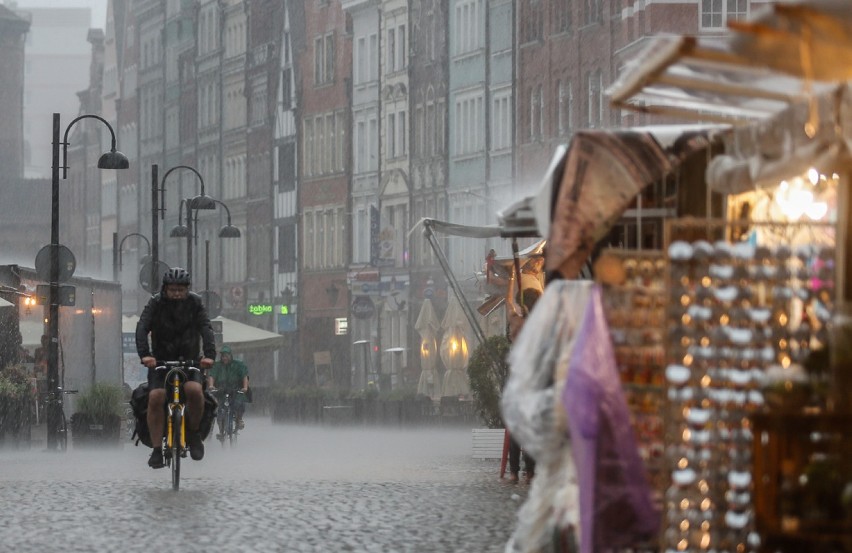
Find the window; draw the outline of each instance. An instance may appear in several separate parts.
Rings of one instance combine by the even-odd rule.
[[[543,33],[543,9],[541,0],[530,0],[526,4],[526,14],[523,21],[523,42],[529,42],[536,41],[542,39]]]
[[[369,38],[368,62],[369,70],[369,80],[374,80],[378,78],[378,63],[379,59],[378,54],[378,36],[374,32]]]
[[[315,247],[314,238],[314,216],[313,211],[306,210],[304,214],[304,263],[306,268],[314,268],[314,251]]]
[[[306,208],[304,215],[305,224],[304,235],[304,259],[305,267],[309,269],[318,269],[342,266],[345,262],[345,253],[346,247],[344,243],[346,238],[345,209],[339,206]]]
[[[599,23],[602,19],[602,0],[585,0],[585,24]]]
[[[558,135],[563,136],[569,133],[573,126],[573,93],[570,81],[559,81],[557,85],[557,115]]]
[[[432,96],[431,90],[427,91],[426,118],[426,141],[424,154],[427,156],[435,155],[437,146],[436,139],[435,105]]]
[[[295,189],[296,172],[296,168],[295,164],[296,160],[296,150],[295,143],[288,143],[278,147],[279,163],[279,182],[281,191],[289,191]]]
[[[338,162],[336,167],[337,171],[342,171],[346,170],[346,158],[344,154],[345,135],[347,126],[343,113],[337,112],[335,115],[337,131],[336,137],[336,141],[334,146],[336,151],[336,158]]]
[[[303,124],[304,128],[304,154],[303,165],[306,175],[310,175],[313,173],[314,143],[314,138],[313,119],[305,119]]]
[[[553,19],[554,33],[563,33],[571,31],[572,17],[572,4],[571,0],[553,0]]]
[[[369,239],[370,227],[366,209],[360,206],[353,215],[353,262],[358,263],[365,263],[369,262],[369,247],[370,241]]]
[[[334,77],[334,37],[333,32],[329,34],[315,38],[314,43],[314,82],[318,85],[325,84],[333,81]]]
[[[422,104],[418,104],[415,109],[415,139],[414,150],[416,156],[424,156],[425,132],[424,108]]]
[[[491,146],[493,150],[501,150],[511,147],[512,141],[512,125],[511,102],[511,96],[510,92],[494,93],[491,122]]]
[[[403,156],[407,154],[407,115],[405,110],[397,111],[397,151],[398,155]]]
[[[445,102],[443,98],[440,98],[437,103],[437,114],[435,134],[436,138],[436,153],[441,154],[446,152],[445,134],[446,130],[446,115]]]
[[[379,154],[378,152],[379,144],[378,135],[379,137],[378,121],[376,117],[372,117],[369,121],[369,159],[368,170],[377,170],[379,162]]]
[[[482,22],[484,17],[482,5],[482,0],[459,0],[456,5],[455,14],[455,22],[456,54],[459,55],[469,53],[482,47],[482,38],[481,34]]]
[[[740,20],[744,20],[748,17],[749,7],[749,0],[701,0],[701,28],[706,29],[716,29],[724,27],[728,19]]]
[[[337,135],[335,121],[335,115],[331,113],[325,116],[326,121],[327,149],[327,172],[336,172],[339,168],[339,157],[336,146]]]
[[[483,98],[481,94],[457,97],[455,108],[455,125],[456,155],[466,155],[481,151],[484,146],[483,127],[484,121]],[[442,130],[441,113],[439,109],[437,114],[440,130]]]
[[[529,93],[530,101],[530,120],[529,124],[530,138],[534,140],[542,136],[543,126],[543,95],[542,86],[539,85],[530,89]]]
[[[386,138],[387,157],[392,158],[396,157],[396,143],[395,139],[396,135],[396,116],[393,112],[387,115],[387,125],[385,138]]]
[[[395,29],[388,29],[387,34],[387,47],[386,73],[393,73],[396,69],[395,65],[396,59],[396,42]]]
[[[407,56],[406,33],[405,25],[400,25],[397,29],[397,58],[396,69],[401,70],[407,67]]]
[[[292,108],[292,69],[288,68],[282,70],[281,92],[282,108],[287,109]]]
[[[355,55],[356,61],[354,69],[354,80],[355,84],[360,84],[369,80],[368,57],[369,53],[367,47],[367,37],[359,37],[356,43],[355,50]]]
[[[367,139],[368,141],[366,130],[367,126],[365,121],[357,121],[355,129],[355,165],[354,169],[357,174],[366,170],[368,166],[367,153]]]
[[[588,128],[600,128],[603,123],[603,97],[602,75],[600,70],[587,73],[588,87]]]
[[[318,114],[305,119],[303,123],[304,133],[303,139],[304,147],[304,161],[305,175],[320,175],[334,173],[345,169],[345,159],[343,153],[343,146],[345,139],[345,130],[343,122],[343,112],[331,112],[323,114]]]
[[[296,270],[296,223],[286,223],[278,227],[278,273],[291,273]]]

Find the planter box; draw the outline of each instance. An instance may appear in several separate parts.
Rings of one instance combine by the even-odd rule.
[[[472,457],[475,459],[502,459],[505,435],[505,429],[472,429]]]
[[[92,446],[119,445],[121,433],[121,416],[115,415],[105,419],[101,418],[96,419],[85,413],[73,413],[69,423],[73,443],[75,447],[91,445]]]

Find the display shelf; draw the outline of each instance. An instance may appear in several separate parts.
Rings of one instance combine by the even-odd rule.
[[[852,552],[852,497],[847,497],[852,491],[852,461],[852,415],[843,414],[796,412],[767,412],[755,413],[751,418],[755,437],[753,457],[754,502],[757,527],[764,540],[763,551],[776,553],[806,553],[812,551],[829,551]]]

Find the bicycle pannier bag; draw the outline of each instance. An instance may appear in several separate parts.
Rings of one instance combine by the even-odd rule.
[[[153,447],[147,421],[148,397],[149,394],[148,383],[144,382],[133,391],[129,402],[135,418],[135,430],[131,440],[138,446],[140,441],[148,447]]]
[[[204,391],[204,409],[201,422],[200,423],[199,430],[202,440],[206,439],[209,435],[213,427],[216,416],[218,405],[216,398],[206,388]]]

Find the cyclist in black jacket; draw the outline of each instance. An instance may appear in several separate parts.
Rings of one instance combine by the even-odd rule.
[[[144,308],[136,327],[136,347],[142,363],[148,368],[149,397],[147,419],[152,442],[155,446],[148,463],[152,468],[162,468],[164,463],[161,445],[165,419],[164,415],[165,393],[165,372],[154,370],[159,362],[189,360],[194,361],[200,358],[199,369],[211,368],[216,355],[213,328],[200,296],[190,291],[191,278],[189,272],[178,267],[168,270],[163,276],[161,292],[152,296]],[[203,375],[194,371],[187,376],[184,386],[186,401],[187,440],[193,460],[203,459],[204,451],[203,441],[198,431],[204,408],[203,387]],[[199,342],[203,343],[203,352],[199,353]]]

